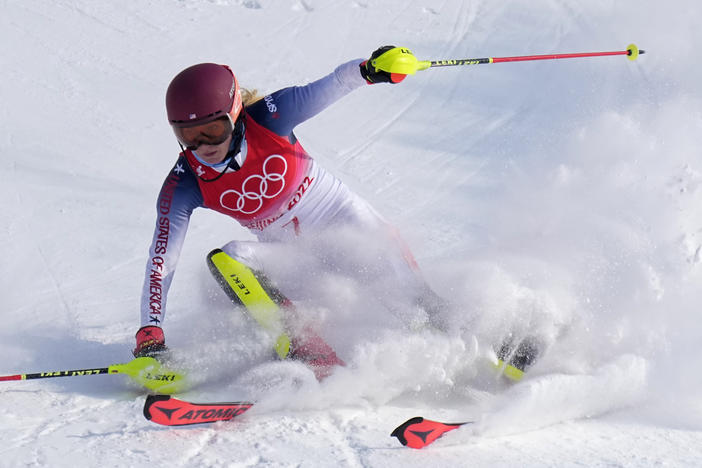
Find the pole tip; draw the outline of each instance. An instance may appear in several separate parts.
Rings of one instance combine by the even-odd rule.
[[[630,44],[627,48],[628,56],[629,60],[633,61],[637,59],[639,55],[645,53],[645,51],[643,50],[639,50],[637,46],[634,44]]]

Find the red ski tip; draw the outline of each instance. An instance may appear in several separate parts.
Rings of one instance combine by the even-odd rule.
[[[420,449],[430,444],[447,432],[466,424],[470,424],[470,422],[456,423],[450,424],[427,420],[422,417],[414,417],[397,427],[391,434],[399,440],[402,445],[417,449]]]
[[[146,400],[144,408],[144,415],[146,419],[161,425],[174,426],[216,422],[230,420],[248,410],[254,404],[247,402],[215,403],[193,403],[176,399],[167,395],[149,395]]]

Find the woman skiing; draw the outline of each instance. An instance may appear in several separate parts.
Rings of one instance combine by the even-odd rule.
[[[230,296],[236,300],[212,254],[218,254],[253,271],[263,290],[279,304],[290,307],[289,297],[294,303],[296,288],[284,282],[267,280],[279,246],[293,244],[308,254],[324,260],[319,263],[329,269],[363,277],[366,284],[391,275],[394,285],[412,293],[420,306],[438,300],[423,280],[411,255],[390,225],[366,202],[312,159],[301,146],[293,132],[294,128],[355,89],[373,83],[397,83],[406,77],[375,68],[376,59],[381,58],[387,63],[410,51],[387,46],[374,51],[369,60],[354,60],[340,65],[330,74],[307,85],[285,88],[257,100],[243,99],[236,77],[227,66],[209,63],[198,64],[185,69],[172,80],[166,94],[167,116],[183,151],[164,182],[157,201],[157,220],[149,254],[141,301],[141,327],[136,334],[135,356],[157,355],[167,350],[162,327],[166,309],[166,299],[192,212],[196,207],[205,207],[230,216],[256,235],[258,242],[233,241],[210,254],[208,261],[213,272]],[[326,367],[342,363],[328,345],[312,332],[303,337],[293,332],[290,346],[278,354],[282,357],[296,357],[313,365]],[[342,238],[346,235],[374,247],[382,254],[374,255],[372,267],[343,248]],[[300,272],[292,271],[295,277],[300,278]]]

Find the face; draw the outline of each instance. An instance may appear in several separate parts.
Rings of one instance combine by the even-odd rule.
[[[200,159],[206,162],[206,163],[215,165],[222,162],[225,158],[228,152],[232,137],[231,133],[225,141],[217,145],[202,144],[196,149],[194,151]]]

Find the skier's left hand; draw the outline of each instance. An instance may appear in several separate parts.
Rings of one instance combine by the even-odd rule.
[[[360,72],[363,78],[370,84],[381,83],[381,82],[395,84],[401,82],[408,75],[400,73],[393,72],[393,64],[402,60],[402,56],[412,55],[408,49],[401,48],[391,45],[386,45],[374,51],[369,59],[360,64]]]
[[[133,351],[134,357],[152,357],[161,362],[167,361],[170,356],[170,351],[166,345],[163,331],[160,327],[152,326],[146,326],[139,329],[136,334],[136,347]]]

